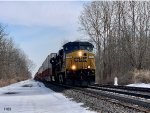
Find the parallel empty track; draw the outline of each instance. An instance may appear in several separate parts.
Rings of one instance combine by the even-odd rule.
[[[147,99],[150,99],[150,96],[145,94],[133,92],[131,92],[124,90],[118,90],[113,89],[106,87],[102,86],[104,87],[90,86],[89,86],[86,88],[76,87],[62,84],[58,84],[54,83],[53,85],[56,85],[62,87],[71,89],[75,90],[79,92],[81,92],[86,95],[88,95],[95,98],[99,98],[104,97],[103,99],[112,103],[118,104],[123,106],[126,107],[138,110],[143,112],[150,113],[150,100]],[[144,92],[146,92],[145,90]],[[135,97],[137,98],[134,98]]]

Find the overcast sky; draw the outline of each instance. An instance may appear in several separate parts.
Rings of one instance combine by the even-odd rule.
[[[76,1],[76,2],[67,1],[65,2],[0,2],[0,23],[1,23],[6,26],[6,30],[9,35],[13,38],[15,42],[26,54],[35,64],[36,66],[35,71],[34,69],[33,74],[37,71],[39,67],[47,56],[49,54],[52,52],[59,52],[57,51],[61,48],[63,40],[73,41],[77,39],[79,39],[84,38],[82,33],[78,31],[79,24],[79,20],[78,18],[80,14],[80,13],[83,9],[83,4],[85,4],[85,2]]]

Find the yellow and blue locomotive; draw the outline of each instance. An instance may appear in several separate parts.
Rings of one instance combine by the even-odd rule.
[[[52,81],[61,83],[72,84],[84,84],[82,83],[91,84],[93,81],[94,83],[95,75],[95,57],[93,51],[94,46],[90,43],[88,42],[84,42],[76,41],[74,42],[69,42],[63,45],[63,49],[59,50],[60,51],[56,54],[57,53],[51,53],[47,59],[49,59],[49,61],[45,61],[47,64],[48,62],[47,67],[42,73],[46,73],[45,75],[41,75],[47,79],[47,81]],[[45,71],[46,69],[48,71]],[[44,68],[44,65],[43,66]]]
[[[91,83],[89,82],[94,81],[95,75],[95,58],[93,53],[93,49],[94,47],[91,43],[87,42],[69,42],[63,45],[63,49],[60,50],[56,56],[56,57],[51,58],[52,70],[53,70],[52,74],[55,81],[62,83],[66,83],[68,81],[72,81],[73,83],[77,82],[82,84],[84,82]]]

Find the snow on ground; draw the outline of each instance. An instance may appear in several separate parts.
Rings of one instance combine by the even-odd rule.
[[[42,83],[34,81],[35,80],[26,80],[28,81],[24,81],[1,88],[0,89],[0,113],[96,113],[91,111],[90,111],[85,108],[81,107],[82,103],[77,103],[67,98],[60,93],[57,93],[45,87]]]
[[[126,86],[138,87],[150,88],[150,84],[140,83],[136,83],[134,84],[130,84]]]

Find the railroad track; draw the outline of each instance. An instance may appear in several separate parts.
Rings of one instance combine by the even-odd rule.
[[[91,86],[103,87],[108,88],[121,89],[133,91],[137,91],[142,92],[150,93],[150,88],[136,87],[127,86],[117,85],[119,86],[111,85],[100,85],[96,84]]]
[[[138,99],[140,100],[135,99],[131,97],[128,97],[124,95],[120,95],[119,93],[113,94],[115,93],[109,93],[109,91],[101,90],[95,90],[95,87],[93,91],[93,88],[89,90],[91,93],[96,93],[94,94],[98,95],[112,99],[115,99],[113,103],[117,103],[116,102],[118,103],[118,101],[120,101],[119,103],[119,105],[120,104],[127,107],[142,111],[149,113],[150,113],[150,102],[146,102],[142,100]],[[129,102],[131,105],[128,105]],[[120,102],[124,102],[122,103],[120,103]],[[117,101],[115,101],[116,99]],[[134,95],[135,97],[135,94]],[[111,100],[110,101],[111,103]]]
[[[97,86],[88,86],[88,88],[97,89],[98,90],[107,91],[111,92],[116,93],[127,95],[133,96],[145,99],[150,99],[150,95],[149,91],[150,89],[148,90],[147,91],[148,93],[143,94],[143,91],[139,90],[141,91],[137,90],[139,89],[133,90],[132,91],[129,87],[129,91],[127,87],[125,89],[120,87],[116,88],[118,87],[113,88],[115,87],[111,87]],[[145,89],[144,92],[146,92],[146,91]]]
[[[105,100],[114,104],[117,104],[128,108],[137,110],[142,112],[149,113],[150,113],[150,102],[142,101],[144,100],[132,98],[133,95],[130,93],[129,95],[131,96],[123,96],[127,94],[120,93],[118,90],[117,94],[115,91],[115,93],[107,89],[107,92],[106,89],[104,91],[104,87],[101,91],[100,87],[90,86],[86,88],[77,87],[71,86],[60,84],[53,83],[53,85],[55,85],[65,88],[69,89],[73,89],[74,90],[82,93],[91,97],[98,98],[96,99],[101,99]],[[139,94],[134,94],[135,98],[136,97],[140,97],[145,98],[142,96],[142,94],[139,96]],[[146,96],[144,94],[143,96]],[[148,98],[147,96],[146,99]]]

